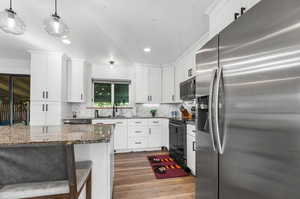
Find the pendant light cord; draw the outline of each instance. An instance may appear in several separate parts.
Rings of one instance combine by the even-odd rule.
[[[10,10],[12,10],[12,0],[10,0]]]
[[[57,14],[57,0],[55,0],[55,16],[59,16]]]

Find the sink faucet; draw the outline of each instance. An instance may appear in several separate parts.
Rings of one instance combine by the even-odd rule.
[[[117,105],[118,104],[113,104],[112,116],[115,117],[116,117],[116,113],[118,112]]]

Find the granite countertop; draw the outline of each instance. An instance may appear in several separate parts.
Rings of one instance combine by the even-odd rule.
[[[10,126],[4,126],[0,127],[0,147],[14,145],[42,144],[78,144],[101,143],[108,143],[110,142],[114,127],[114,125],[97,125],[85,124],[83,125],[72,125],[50,126],[44,126],[46,127],[38,126],[26,126],[22,125]]]

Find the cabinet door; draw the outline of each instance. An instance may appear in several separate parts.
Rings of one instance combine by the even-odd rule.
[[[169,148],[169,119],[162,119],[162,146],[167,147],[168,150]]]
[[[138,66],[137,68],[136,66],[136,80],[135,84],[136,90],[136,103],[148,103],[149,99],[148,90],[148,78],[149,80],[148,72],[148,68],[146,67],[142,67]]]
[[[84,91],[84,97],[83,101],[87,102],[88,105],[91,105],[92,101],[91,102],[92,94],[92,66],[90,65],[85,65],[84,72],[85,76],[84,74],[84,84],[83,82],[84,88],[83,87]]]
[[[161,90],[162,84],[162,72],[161,68],[149,68],[149,83],[148,81],[149,89],[150,103],[157,104],[161,103],[162,99],[161,98],[161,94],[162,88]]]
[[[62,99],[62,91],[61,87],[62,81],[62,56],[59,54],[49,54],[48,57],[47,78],[46,76],[47,82],[47,100],[50,101],[61,101]]]
[[[41,101],[37,102],[35,101],[31,101],[30,106],[30,125],[35,126],[41,126],[46,125],[46,119],[45,115],[46,115],[45,103],[44,103]]]
[[[162,135],[161,130],[162,130],[161,126],[151,126],[149,127],[148,138],[148,146],[149,148],[160,147],[162,146]]]
[[[180,97],[180,84],[184,79],[183,75],[184,75],[183,67],[182,67],[179,65],[178,64],[175,68],[175,102],[181,102]]]
[[[196,168],[196,163],[195,158],[196,160],[196,154],[194,150],[195,141],[195,137],[192,136],[188,134],[187,137],[187,165],[190,169],[193,175],[194,174],[195,176],[196,172],[195,174]]]
[[[116,124],[114,138],[114,146],[115,150],[126,149],[128,148],[128,139],[127,126],[120,125]]]
[[[73,59],[68,62],[68,83],[69,81],[68,88],[68,101],[71,102],[77,102],[77,103],[85,101],[84,100],[84,62],[83,60],[79,60]]]
[[[61,104],[60,102],[47,102],[46,105],[46,125],[61,125],[62,121],[62,117]]]
[[[170,103],[174,102],[175,98],[175,94],[174,90],[175,88],[174,81],[175,75],[174,71],[174,67],[166,67],[164,68],[163,69],[162,87],[162,102],[165,103]]]
[[[31,101],[39,101],[44,100],[46,94],[47,80],[47,59],[48,59],[46,54],[38,54],[32,53],[31,56],[30,70],[31,80],[30,97]]]

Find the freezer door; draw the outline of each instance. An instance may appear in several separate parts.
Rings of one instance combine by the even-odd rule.
[[[300,51],[300,0],[264,0],[223,31],[220,35],[220,67],[223,67],[223,75],[225,95],[225,125],[227,132],[227,136],[223,155],[220,155],[220,199],[231,199],[235,198],[248,199],[300,199],[299,187],[300,183]]]
[[[218,199],[218,155],[216,152],[214,143],[212,137],[212,129],[213,125],[212,123],[213,119],[211,113],[211,106],[213,102],[213,93],[214,85],[216,78],[216,70],[218,67],[218,37],[215,37],[202,48],[198,53],[196,57],[197,68],[196,85],[197,106],[196,129],[197,127],[196,136],[196,171],[197,175],[196,186],[196,199]]]

